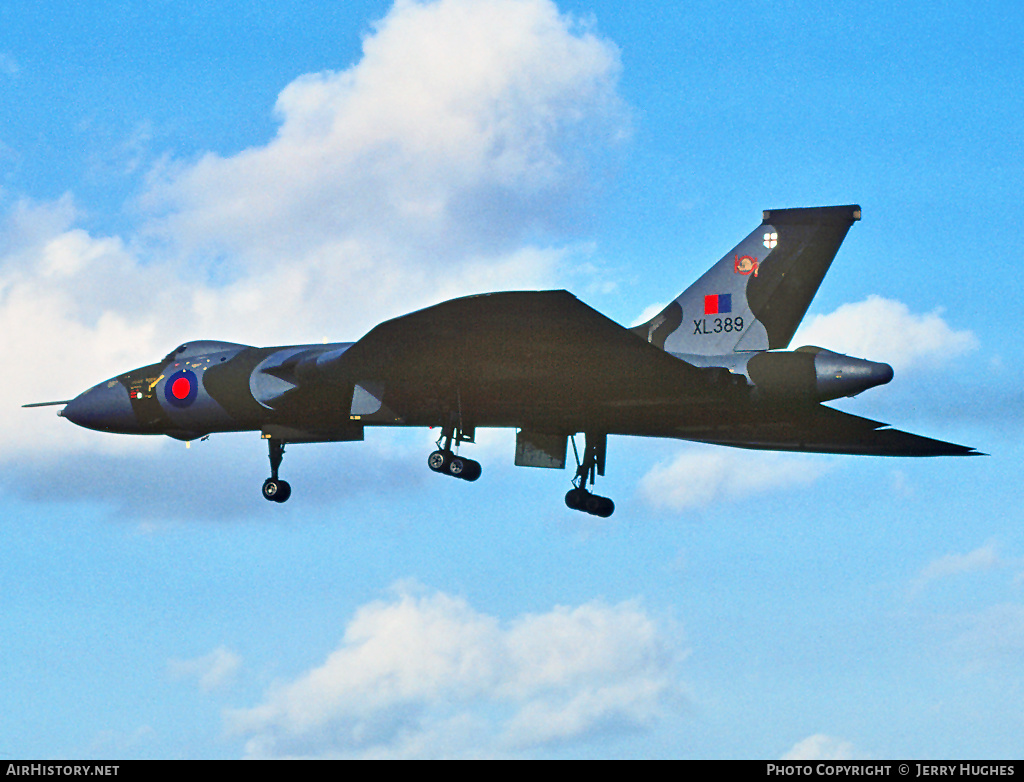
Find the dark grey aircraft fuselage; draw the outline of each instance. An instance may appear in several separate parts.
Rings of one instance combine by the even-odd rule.
[[[260,348],[225,342],[199,341],[182,345],[160,362],[132,370],[89,389],[68,403],[60,415],[83,427],[120,434],[161,434],[188,441],[215,432],[258,430],[287,433],[291,442],[361,439],[364,425],[444,426],[454,410],[466,428],[511,428],[569,434],[584,431],[688,438],[705,429],[737,424],[737,417],[762,417],[857,393],[892,379],[890,366],[822,351],[760,353],[745,357],[741,369],[734,356],[680,357],[658,350],[607,321],[617,341],[605,339],[603,356],[587,346],[594,333],[582,329],[578,342],[549,317],[568,304],[590,310],[565,292],[494,294],[453,301],[407,317],[425,320],[416,340],[397,345],[387,357],[352,349],[356,342]],[[472,333],[429,334],[441,307],[475,311]],[[591,328],[604,327],[603,316],[590,309]],[[521,319],[520,333],[509,337],[507,321]],[[456,312],[451,321],[458,322],[471,313]],[[439,355],[436,339],[448,342]]]

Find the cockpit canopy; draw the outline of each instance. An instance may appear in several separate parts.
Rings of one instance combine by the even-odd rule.
[[[248,346],[236,343],[212,340],[198,340],[193,342],[183,343],[164,357],[163,361],[168,362],[174,360],[180,360],[196,356],[236,349],[242,349]]]

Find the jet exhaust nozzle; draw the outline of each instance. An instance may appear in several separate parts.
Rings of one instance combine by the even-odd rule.
[[[872,387],[889,383],[894,375],[892,367],[885,363],[855,358],[820,348],[800,348],[808,352],[814,351],[814,365],[816,377],[816,386],[820,402],[856,395]]]
[[[892,367],[888,364],[851,357],[820,348],[808,346],[794,351],[765,352],[753,357],[748,364],[748,373],[760,396],[773,401],[800,400],[823,402],[856,395],[870,388],[890,382],[893,377]]]

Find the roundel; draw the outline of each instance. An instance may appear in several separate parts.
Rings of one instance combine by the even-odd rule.
[[[189,406],[195,399],[198,393],[198,381],[194,372],[186,369],[174,373],[167,379],[164,389],[164,395],[168,403],[175,407],[182,408]]]

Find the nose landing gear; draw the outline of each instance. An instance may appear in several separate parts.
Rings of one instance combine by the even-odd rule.
[[[287,501],[291,494],[291,488],[289,482],[279,479],[278,473],[285,449],[285,444],[279,440],[268,438],[269,455],[271,470],[271,477],[264,482],[262,489],[263,497],[269,501],[280,503]]]

